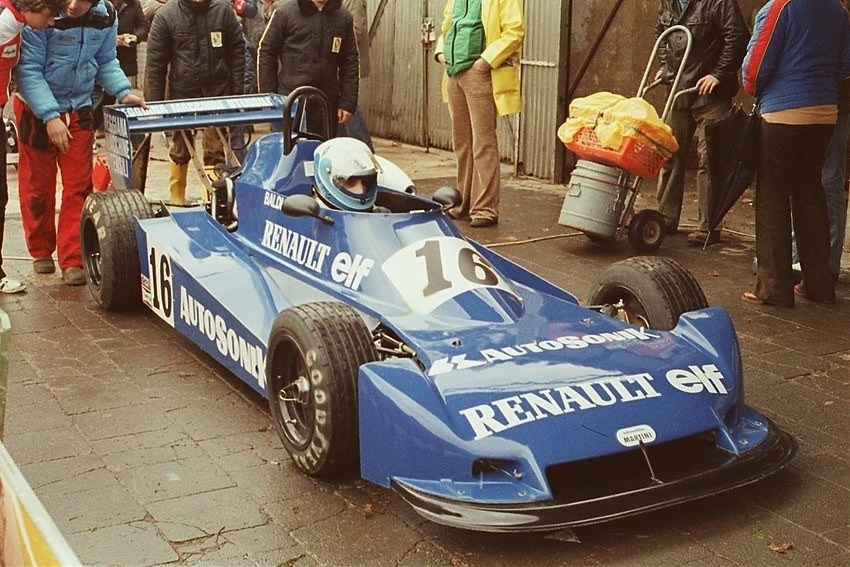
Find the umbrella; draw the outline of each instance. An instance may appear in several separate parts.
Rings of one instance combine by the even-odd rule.
[[[706,124],[705,129],[708,173],[710,183],[707,197],[709,229],[713,230],[718,227],[726,214],[753,181],[757,170],[758,160],[758,145],[760,116],[756,108],[749,115],[738,106],[734,106],[724,116]]]

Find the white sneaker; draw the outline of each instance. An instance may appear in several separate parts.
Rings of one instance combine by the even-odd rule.
[[[26,290],[26,285],[22,282],[18,280],[11,278],[7,277],[3,277],[0,281],[0,293],[11,294],[18,293]]]

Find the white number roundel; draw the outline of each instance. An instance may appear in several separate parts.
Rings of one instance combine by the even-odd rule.
[[[410,244],[394,254],[383,264],[382,269],[413,312],[424,314],[431,312],[441,304],[464,292],[478,288],[497,288],[512,292],[510,288],[480,254],[464,240],[450,237],[433,237]]]

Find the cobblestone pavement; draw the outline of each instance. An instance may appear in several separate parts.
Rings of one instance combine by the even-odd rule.
[[[85,288],[68,288],[54,275],[34,275],[23,244],[16,193],[9,205],[5,250],[7,270],[28,282],[27,294],[0,297],[0,307],[11,315],[12,328],[5,444],[75,552],[86,565],[185,565],[394,566],[697,565],[701,566],[804,565],[843,566],[850,564],[850,290],[845,272],[836,305],[824,306],[800,300],[794,310],[754,306],[740,301],[740,294],[752,284],[752,208],[746,197],[733,211],[721,244],[702,250],[686,246],[686,233],[668,237],[660,251],[686,265],[699,279],[711,304],[726,306],[734,320],[743,350],[748,401],[798,438],[801,452],[789,468],[761,482],[723,495],[624,520],[543,536],[478,534],[442,527],[422,519],[392,493],[360,481],[328,485],[300,475],[289,461],[271,425],[265,401],[151,313],[105,314],[98,310]],[[626,242],[599,247],[557,222],[565,188],[512,177],[506,169],[499,225],[482,230],[462,226],[468,235],[584,298],[595,275],[611,262],[633,255]],[[454,161],[449,153],[395,145],[379,139],[378,152],[405,168],[423,194],[452,181]],[[165,195],[168,169],[161,157],[151,163],[149,195]],[[685,214],[692,220],[695,196],[690,193]]]

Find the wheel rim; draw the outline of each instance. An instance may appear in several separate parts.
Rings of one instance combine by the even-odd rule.
[[[649,316],[646,309],[642,303],[632,292],[622,287],[618,287],[610,290],[602,300],[601,303],[614,305],[617,309],[615,317],[627,323],[646,328],[652,328]]]
[[[312,387],[309,378],[308,369],[303,355],[290,344],[288,348],[280,348],[275,357],[275,394],[279,416],[280,428],[286,438],[299,450],[306,448],[311,441],[315,423],[315,416]]]
[[[99,240],[96,229],[91,221],[87,220],[84,224],[83,233],[83,247],[84,253],[83,260],[89,279],[95,286],[99,288],[102,282],[101,261],[101,250]]]
[[[655,244],[660,240],[662,233],[661,225],[655,222],[647,222],[641,227],[640,234],[641,239],[646,245],[651,246]]]

